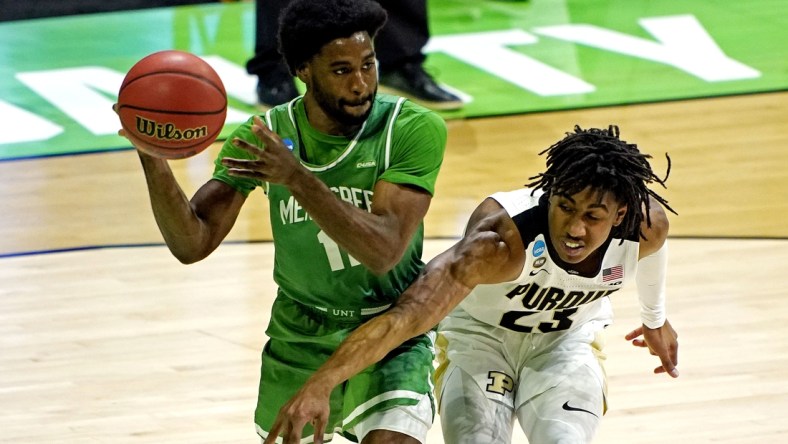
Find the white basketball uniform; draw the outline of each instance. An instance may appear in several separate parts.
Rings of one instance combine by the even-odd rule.
[[[606,388],[600,332],[612,322],[613,315],[609,295],[621,288],[625,280],[635,276],[639,249],[638,238],[621,240],[615,234],[601,247],[604,255],[596,275],[586,278],[563,270],[553,261],[547,223],[547,198],[540,191],[531,196],[530,188],[491,195],[508,213],[516,224],[525,247],[525,265],[519,277],[507,283],[478,286],[439,326],[439,368],[436,374],[442,428],[447,444],[510,443],[515,414],[530,442],[535,444],[591,442],[604,410]]]

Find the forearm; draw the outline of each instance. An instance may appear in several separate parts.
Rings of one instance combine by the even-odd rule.
[[[661,327],[666,321],[666,298],[665,294],[668,251],[667,240],[657,251],[639,260],[636,280],[641,310],[641,321],[647,327],[653,329]]]
[[[392,350],[400,344],[416,334],[408,324],[408,321],[387,313],[369,320],[352,333],[310,379],[310,383],[315,383],[328,387],[335,387],[366,368],[382,359]]]
[[[384,217],[344,201],[312,174],[305,170],[297,173],[298,177],[287,185],[296,200],[315,223],[344,250],[375,273],[385,273],[399,260],[409,239],[401,239],[399,226],[394,224],[400,219]]]
[[[203,222],[194,212],[189,200],[177,182],[171,169],[166,160],[159,159],[140,153],[140,158],[144,171],[152,209],[156,222],[165,241],[174,256],[183,262],[194,262],[196,255],[195,247],[202,244],[201,240],[204,236],[205,226]]]
[[[401,296],[390,310],[365,323],[352,333],[309,381],[333,387],[383,358],[395,348],[407,340],[434,327],[478,285],[506,281],[517,275],[522,266],[519,244],[515,255],[498,232],[483,230],[470,233],[451,248],[431,259],[419,276]],[[508,233],[513,238],[515,233]]]
[[[366,322],[347,337],[334,353],[310,379],[310,383],[324,384],[328,387],[334,387],[382,359],[393,350],[404,342],[434,328],[472,289],[450,275],[452,271],[443,267],[434,267],[421,275],[390,310]]]

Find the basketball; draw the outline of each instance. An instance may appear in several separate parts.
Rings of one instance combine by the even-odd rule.
[[[129,70],[120,87],[116,111],[119,116],[122,127],[140,150],[155,157],[167,159],[178,159],[192,156],[202,151],[215,141],[224,125],[227,109],[227,95],[221,79],[209,64],[194,54],[175,50],[167,50],[151,54],[141,59]]]

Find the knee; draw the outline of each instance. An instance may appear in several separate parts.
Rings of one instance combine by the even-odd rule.
[[[394,431],[381,429],[377,429],[369,432],[362,441],[361,444],[422,444],[419,440],[406,434]]]
[[[511,408],[486,400],[482,403],[476,404],[460,397],[449,400],[445,400],[440,412],[441,424],[445,442],[455,444],[476,444],[483,443],[496,444],[500,443],[507,444],[511,443],[511,436],[513,421]]]
[[[598,422],[571,423],[553,419],[543,419],[535,422],[531,428],[530,433],[526,433],[530,442],[534,442],[552,444],[579,444],[590,443],[593,439]]]

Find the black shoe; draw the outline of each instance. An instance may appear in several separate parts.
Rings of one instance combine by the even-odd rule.
[[[293,77],[288,74],[284,75],[276,75],[260,76],[257,87],[258,104],[261,109],[266,110],[280,104],[288,102],[299,95]]]
[[[409,63],[394,71],[380,73],[380,91],[406,97],[424,106],[437,110],[455,110],[461,108],[464,104],[460,98],[439,86],[435,81],[423,68],[420,64]]]

